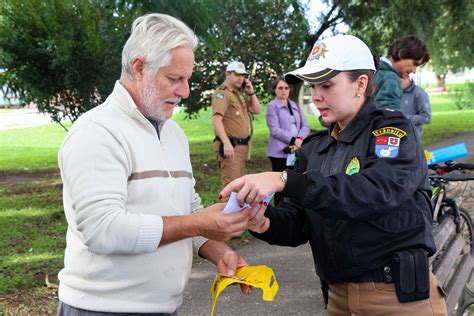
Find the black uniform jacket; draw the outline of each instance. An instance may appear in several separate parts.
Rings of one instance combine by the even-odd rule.
[[[275,207],[268,206],[266,215],[270,220],[270,229],[263,234],[253,234],[258,238],[273,244],[285,246],[296,246],[310,242],[318,275],[327,282],[334,283],[349,280],[381,267],[389,262],[394,252],[406,249],[419,248],[426,249],[430,256],[436,251],[432,234],[432,208],[430,202],[431,192],[427,176],[427,165],[423,152],[421,142],[412,125],[401,112],[375,108],[373,103],[366,104],[336,140],[328,132],[316,134],[302,146],[298,153],[295,171],[288,170],[288,179],[284,194],[291,199]]]

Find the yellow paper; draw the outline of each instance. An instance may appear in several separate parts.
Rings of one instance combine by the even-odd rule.
[[[213,316],[218,296],[228,286],[232,284],[239,283],[245,284],[253,287],[262,289],[263,293],[262,298],[266,301],[272,301],[278,291],[279,287],[272,269],[264,264],[259,266],[250,266],[237,269],[234,276],[229,276],[221,274],[216,275],[211,289],[212,305],[211,316]]]

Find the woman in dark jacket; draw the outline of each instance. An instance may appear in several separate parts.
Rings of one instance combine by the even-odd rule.
[[[297,246],[310,241],[317,272],[323,282],[329,284],[328,315],[358,314],[363,315],[446,315],[446,305],[443,293],[437,280],[429,270],[427,257],[435,252],[432,230],[431,206],[429,198],[430,190],[427,177],[427,167],[420,140],[413,127],[401,112],[376,108],[371,99],[374,89],[374,75],[377,63],[367,46],[358,37],[339,35],[315,43],[305,66],[286,75],[287,82],[291,84],[304,80],[311,85],[313,100],[325,122],[330,124],[329,132],[324,132],[308,137],[297,154],[295,169],[244,176],[231,182],[220,194],[225,197],[232,191],[238,191],[237,198],[240,203],[256,204],[272,192],[283,192],[289,199],[278,206],[261,211],[249,222],[249,228],[257,238],[281,246]]]
[[[275,98],[267,105],[266,116],[266,122],[270,132],[270,136],[267,153],[272,165],[272,171],[282,171],[287,168],[292,169],[295,157],[294,151],[300,147],[304,139],[309,133],[310,129],[303,112],[298,104],[289,99],[290,87],[286,82],[284,77],[278,77],[275,81],[273,87]],[[277,205],[283,200],[281,193],[276,193],[274,199],[274,204]]]

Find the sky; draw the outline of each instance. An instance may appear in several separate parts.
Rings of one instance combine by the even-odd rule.
[[[302,3],[308,3],[309,10],[305,13],[310,23],[311,31],[315,31],[319,26],[317,17],[320,13],[324,13],[329,10],[329,6],[324,3],[320,0],[302,0]],[[348,31],[348,26],[343,24],[338,26],[337,29],[339,33],[344,33]],[[323,33],[322,38],[332,35],[332,31],[328,30]]]

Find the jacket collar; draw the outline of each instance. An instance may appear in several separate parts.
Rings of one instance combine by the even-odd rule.
[[[381,60],[379,68],[379,70],[382,70],[391,71],[397,74],[397,76],[399,75],[398,73],[391,63],[387,60],[388,61]]]
[[[141,124],[150,128],[154,131],[155,130],[152,124],[147,118],[145,118],[138,108],[132,97],[122,84],[117,79],[113,90],[109,97],[114,99],[114,104],[116,104],[118,108],[125,112],[128,116],[137,121]],[[163,127],[166,123],[167,119],[163,125]]]
[[[363,106],[346,128],[341,132],[340,132],[338,141],[346,143],[349,143],[355,140],[355,139],[366,127],[370,123],[372,119],[372,112],[377,110],[374,104],[370,100],[369,103]],[[317,152],[321,152],[337,141],[331,134],[337,124],[333,122],[327,132],[327,137],[323,138],[319,144],[318,148],[316,150]]]
[[[283,103],[284,102],[279,101],[281,100],[275,97],[274,102],[277,106],[281,108],[286,107]],[[289,99],[288,98],[289,106],[291,106],[293,109],[293,104],[294,102]]]
[[[410,83],[410,86],[407,88],[403,90],[403,91],[407,93],[411,93],[413,90],[415,86],[415,84],[412,80]]]
[[[364,105],[348,125],[339,135],[339,141],[349,143],[353,141],[366,127],[372,119],[371,113],[376,110],[375,104],[369,101],[369,103]],[[330,129],[330,134],[334,128],[335,124],[336,123],[332,123]]]

